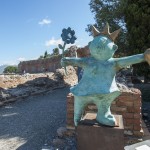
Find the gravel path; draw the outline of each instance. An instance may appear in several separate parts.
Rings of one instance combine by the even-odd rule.
[[[16,102],[0,108],[0,150],[41,150],[42,145],[46,143],[50,143],[51,140],[55,137],[57,129],[62,126],[65,126],[66,112],[66,97],[69,91],[68,87],[63,89],[58,89],[49,93],[43,95],[31,97],[26,99],[26,100]]]

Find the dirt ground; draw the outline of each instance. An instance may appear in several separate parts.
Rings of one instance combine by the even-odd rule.
[[[8,75],[0,75],[0,88],[4,88],[4,89],[17,87],[19,85],[25,84],[26,82],[36,80],[34,79],[43,78],[48,78],[54,80],[57,78],[59,81],[59,83],[61,79],[58,79],[58,75],[61,78],[60,76],[62,76],[62,78],[66,84],[71,85],[71,86],[75,84],[77,81],[76,71],[74,67],[68,66],[67,69],[67,75],[66,75],[64,70],[63,68],[61,69],[57,69],[56,72],[49,72],[33,74],[28,74],[30,73],[19,75],[20,74]]]
[[[18,99],[23,98],[25,98],[32,95],[36,95],[50,91],[56,89],[75,85],[77,82],[77,78],[76,71],[73,67],[69,66],[67,68],[67,74],[66,76],[65,71],[62,67],[62,69],[57,69],[56,72],[50,72],[34,74],[13,75],[1,75],[0,78],[0,106],[2,106],[7,103],[15,101]]]

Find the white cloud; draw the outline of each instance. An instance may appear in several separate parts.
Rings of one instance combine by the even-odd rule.
[[[3,65],[8,65],[13,66],[14,65],[18,65],[20,61],[25,61],[26,59],[22,57],[17,58],[19,59],[13,60],[8,60],[1,62],[0,61],[0,66]]]
[[[26,59],[22,57],[21,57],[17,59],[19,60],[17,61],[25,61]]]
[[[17,61],[9,60],[11,61],[3,61],[0,65],[11,65],[9,66],[17,65]]]
[[[49,40],[45,42],[45,46],[49,47],[50,46],[58,46],[58,44],[63,44],[63,43],[62,39],[55,39],[54,37]]]
[[[59,39],[55,39],[53,36],[51,39],[45,42],[45,46],[49,47],[52,46],[58,46],[58,44],[64,45],[62,44],[64,43],[61,38]],[[77,41],[73,44],[67,44],[65,48],[68,48],[74,45],[77,45],[75,46],[80,47],[80,45],[79,43],[78,45],[79,41]]]
[[[46,18],[38,22],[39,25],[47,25],[51,23],[52,21],[49,19]]]

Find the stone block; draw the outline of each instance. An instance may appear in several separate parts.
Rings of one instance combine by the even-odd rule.
[[[72,126],[74,126],[74,120],[72,119],[67,119],[67,125]]]
[[[132,113],[136,112],[135,111],[133,107],[127,107],[127,112]]]
[[[135,106],[134,107],[134,112],[141,113],[141,107]]]
[[[134,113],[134,118],[140,118],[141,120],[142,116],[141,113]]]
[[[144,134],[143,129],[139,130],[141,131],[133,131],[134,135],[138,137],[142,137]]]
[[[74,117],[74,113],[67,113],[67,119],[73,119]]]
[[[124,119],[131,118],[129,119],[134,118],[134,114],[132,113],[127,113],[127,112],[123,114],[123,118],[126,118]]]
[[[146,140],[146,141],[141,142],[131,145],[125,147],[125,150],[149,150],[150,148],[150,140]]]
[[[125,102],[119,101],[117,102],[117,106],[127,106],[132,107],[133,106],[133,102],[131,102],[123,101]]]
[[[127,135],[132,136],[133,134],[134,133],[130,130],[124,130],[124,134]]]
[[[127,130],[133,130],[133,125],[126,125],[123,127]]]
[[[129,118],[127,119],[126,120],[126,125],[130,125],[134,124],[134,120]]]
[[[140,131],[141,129],[141,124],[136,124],[138,125],[134,125],[134,131]]]
[[[112,106],[111,109],[113,112],[126,112],[127,108],[126,110],[126,107],[122,107]]]
[[[124,148],[124,130],[122,117],[123,116],[119,115],[114,116],[117,118],[118,126],[116,127],[110,127],[102,125],[101,125],[95,120],[96,114],[89,114],[91,113],[87,114],[86,115],[76,128],[77,138],[77,149],[80,150],[123,150]]]

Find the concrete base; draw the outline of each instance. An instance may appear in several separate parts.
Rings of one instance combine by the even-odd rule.
[[[86,115],[76,128],[77,136],[77,150],[124,150],[124,130],[122,117],[121,115],[117,115],[115,116],[117,121],[118,126],[114,127],[110,127],[99,124],[95,119],[96,118],[96,114],[94,113],[87,113]]]
[[[150,140],[146,140],[146,141],[141,142],[128,146],[125,147],[125,150],[150,150]]]

